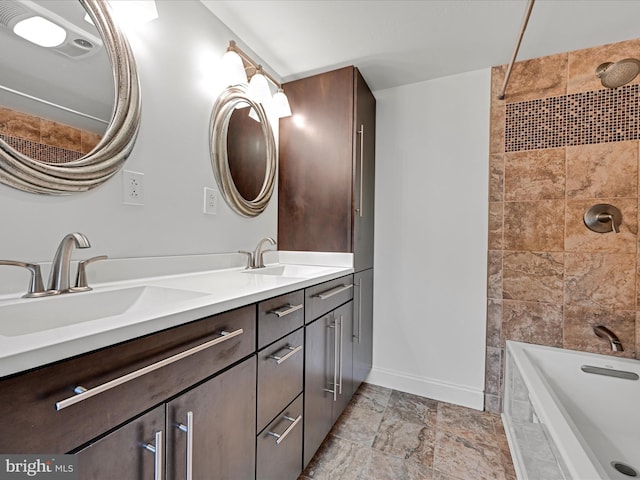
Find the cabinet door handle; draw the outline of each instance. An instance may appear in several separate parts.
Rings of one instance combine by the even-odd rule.
[[[338,345],[339,357],[339,375],[338,390],[338,394],[342,395],[343,371],[343,316],[341,315],[339,319],[339,326],[336,330],[336,336],[339,332],[339,341]]]
[[[275,315],[280,318],[295,312],[303,308],[303,304],[295,305],[288,304],[284,306],[277,309],[272,310],[266,313],[272,314],[276,314]]]
[[[276,444],[279,445],[301,420],[303,416],[299,415],[296,419],[292,418],[288,416],[283,416],[283,419],[287,420],[293,423],[281,434],[278,434],[274,432],[270,431],[269,430],[267,434],[272,436],[276,438]]]
[[[327,327],[334,330],[334,359],[333,366],[334,364],[333,381],[333,389],[325,389],[323,390],[329,393],[332,393],[333,397],[333,401],[336,402],[338,393],[338,366],[339,362],[338,355],[339,340],[338,335],[337,321],[333,321],[335,322],[331,324]]]
[[[353,288],[354,284],[348,284],[346,285],[342,285],[329,289],[314,296],[321,299],[321,300],[325,300],[338,294]]]
[[[180,430],[187,433],[186,452],[186,480],[193,480],[193,434],[194,416],[192,411],[187,411],[187,424],[178,424],[177,427]]]
[[[228,340],[244,333],[241,328],[232,332],[221,331],[219,337],[187,350],[142,368],[90,389],[80,386],[74,387],[75,396],[56,402],[55,407],[58,411],[85,400],[89,398],[104,392],[168,365]]]
[[[279,356],[274,354],[267,357],[270,359],[276,360],[277,365],[281,364],[303,349],[303,345],[295,347],[288,345],[280,350],[288,350],[290,351],[283,356]]]
[[[365,125],[361,124],[360,130],[356,133],[360,135],[360,180],[359,191],[360,195],[359,200],[359,207],[355,210],[361,218],[363,215],[363,189],[364,167],[364,126]]]
[[[153,444],[148,443],[144,445],[145,449],[153,453],[154,453],[154,480],[162,480],[163,474],[163,432],[158,430],[155,434],[155,443]]]
[[[357,322],[357,335],[353,334],[351,338],[357,338],[357,343],[360,344],[361,342],[362,315],[362,283],[355,283],[355,286],[358,290],[358,299]]]

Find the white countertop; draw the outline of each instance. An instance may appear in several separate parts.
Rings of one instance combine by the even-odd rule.
[[[298,269],[304,273],[297,276],[266,275],[237,266],[229,267],[228,255],[220,257],[221,261],[210,256],[169,257],[165,259],[140,259],[142,263],[134,259],[105,261],[102,267],[102,274],[88,278],[93,291],[74,293],[40,299],[5,298],[0,301],[0,315],[5,323],[4,334],[0,334],[0,377],[23,371],[212,315],[254,303],[353,273],[351,254],[330,254],[310,252],[274,252],[267,260],[282,265],[306,265],[318,268]],[[93,299],[105,298],[104,294],[116,290],[131,289],[145,287],[156,295],[186,290],[186,295],[174,301],[164,299],[164,305],[133,309],[121,313],[81,322],[19,334],[12,332],[12,315],[8,314],[12,306],[36,308],[43,312],[65,297],[84,298],[82,303],[91,306]],[[137,269],[142,275],[152,272],[156,275],[135,277],[130,271]],[[126,264],[120,279],[112,272]],[[199,264],[199,271],[190,271],[189,265]],[[166,275],[158,275],[165,265]],[[108,281],[95,281],[96,276]],[[15,325],[18,332],[24,325]],[[203,265],[209,270],[201,270]]]

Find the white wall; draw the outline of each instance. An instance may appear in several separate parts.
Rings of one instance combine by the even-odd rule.
[[[487,212],[490,70],[486,69],[401,87],[377,91],[376,198],[374,321],[374,368],[369,379],[373,383],[479,409],[483,408],[486,306]]]
[[[220,199],[217,216],[203,215],[203,186],[215,187],[215,180],[210,163],[208,139],[209,117],[216,97],[222,88],[217,67],[230,39],[235,39],[244,48],[241,42],[201,2],[184,0],[179,2],[157,2],[159,18],[128,33],[137,63],[142,89],[142,121],[137,143],[124,169],[144,172],[145,206],[131,206],[122,204],[122,182],[120,174],[95,190],[69,196],[43,196],[25,193],[0,184],[0,258],[41,262],[50,261],[61,238],[68,232],[79,231],[87,235],[93,246],[92,250],[76,253],[74,259],[105,253],[114,258],[144,256],[225,252],[254,248],[258,240],[267,235],[275,237],[277,232],[277,200],[276,196],[263,214],[251,220],[238,216]],[[26,286],[21,269],[3,268],[15,272],[18,292]]]

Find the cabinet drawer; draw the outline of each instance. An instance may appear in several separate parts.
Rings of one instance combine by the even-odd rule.
[[[256,478],[263,480],[296,480],[302,470],[302,418],[303,396],[302,394],[286,408],[278,416],[257,438],[257,451]]]
[[[196,321],[32,371],[0,380],[0,421],[3,425],[0,435],[0,451],[4,453],[64,453],[78,447],[113,427],[177,394],[255,351],[255,307],[251,306]],[[89,391],[76,396],[74,389],[81,386]],[[82,401],[66,406],[64,401],[72,399]]]
[[[301,290],[288,294],[284,295],[262,302],[258,306],[258,350],[298,328],[304,324],[304,292]]]
[[[353,298],[353,274],[316,285],[305,290],[305,323],[309,323]]]
[[[304,329],[299,329],[281,340],[263,349],[258,355],[258,371],[257,394],[258,399],[257,430],[259,431],[302,391],[303,385],[304,345]]]

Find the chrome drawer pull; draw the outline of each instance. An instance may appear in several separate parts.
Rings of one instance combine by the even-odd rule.
[[[289,352],[283,356],[269,355],[268,358],[275,360],[278,365],[282,364],[284,362],[297,353],[303,349],[303,345],[295,347],[288,345],[281,350],[289,350]]]
[[[162,480],[163,474],[163,432],[158,430],[155,434],[155,444],[146,443],[143,447],[150,452],[154,453],[154,480]]]
[[[278,318],[283,317],[290,314],[302,309],[304,304],[294,305],[288,304],[284,306],[267,312],[269,314],[275,314]]]
[[[276,438],[276,444],[279,445],[301,420],[303,416],[299,415],[296,419],[292,418],[288,416],[283,416],[283,419],[287,420],[293,423],[281,434],[273,433],[275,432],[269,431],[267,434],[272,436]]]
[[[186,452],[186,480],[193,480],[193,436],[194,416],[193,411],[187,411],[187,425],[182,424],[178,424],[177,427],[180,431],[187,433]]]
[[[343,292],[353,288],[354,286],[353,284],[349,284],[347,285],[343,285],[336,287],[333,288],[324,292],[317,294],[316,297],[322,299],[320,300],[324,300]]]
[[[147,366],[90,389],[86,389],[81,386],[74,387],[74,391],[77,395],[55,403],[56,410],[58,411],[80,402],[135,379],[146,374],[185,358],[235,337],[244,333],[243,329],[239,329],[232,332],[222,331],[217,338]]]

